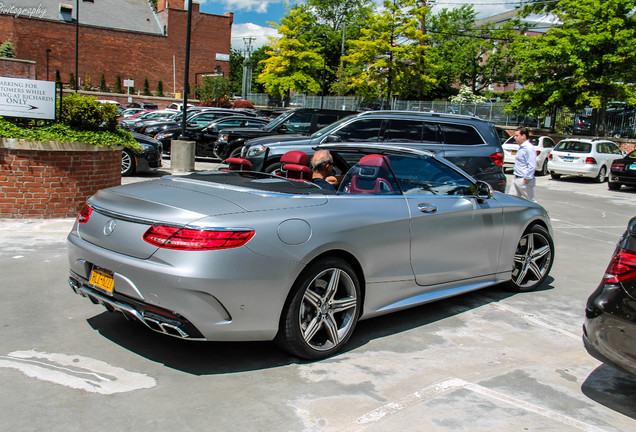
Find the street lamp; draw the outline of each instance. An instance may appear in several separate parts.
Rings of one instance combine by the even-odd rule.
[[[323,47],[323,62],[322,79],[321,102],[321,109],[325,108],[324,107],[325,85],[325,81],[326,59],[326,41]],[[327,40],[327,36],[322,33],[316,34],[316,38],[322,40]]]
[[[49,55],[51,51],[51,49],[50,48],[46,48],[46,76],[47,82],[49,79]]]
[[[78,76],[79,74],[78,70],[79,52],[79,0],[76,0],[76,35],[75,58],[75,90],[76,94],[79,90],[78,88],[79,86],[79,80]]]

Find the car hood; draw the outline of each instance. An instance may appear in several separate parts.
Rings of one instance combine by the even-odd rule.
[[[250,189],[221,185],[207,181],[202,181],[185,177],[172,177],[168,176],[161,179],[124,185],[100,191],[89,199],[89,203],[94,209],[87,223],[77,225],[78,235],[87,241],[101,247],[138,258],[148,258],[156,251],[156,247],[141,240],[144,233],[154,223],[160,223],[179,226],[214,226],[215,217],[251,212],[315,206],[324,204],[328,201],[324,195],[298,196],[284,196]],[[108,234],[106,228],[113,219],[117,228]],[[228,218],[224,218],[221,227],[227,227]]]

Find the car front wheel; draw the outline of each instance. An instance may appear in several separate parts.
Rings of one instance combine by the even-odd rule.
[[[131,151],[124,149],[122,152],[122,159],[121,176],[130,176],[134,174],[136,170],[135,162],[135,158]]]
[[[513,291],[520,292],[532,291],[541,285],[547,277],[551,268],[554,258],[554,246],[553,241],[548,231],[543,226],[535,225],[528,230],[521,238],[518,244],[514,255],[513,262],[512,278],[508,285]]]
[[[357,276],[349,264],[338,258],[329,258],[318,261],[310,266],[299,276],[285,305],[282,316],[280,328],[275,341],[281,348],[299,357],[312,360],[326,358],[338,352],[346,343],[352,335],[360,313],[360,288]]]

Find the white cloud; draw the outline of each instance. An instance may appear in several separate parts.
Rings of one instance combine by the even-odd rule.
[[[232,29],[232,37],[231,44],[233,49],[244,50],[248,38],[253,38],[251,41],[252,51],[269,42],[269,37],[273,37],[275,38],[279,37],[277,30],[269,27],[265,27],[252,23],[247,23],[243,24],[233,24]]]
[[[230,11],[238,11],[262,13],[267,13],[269,5],[272,3],[282,3],[282,0],[197,0],[198,3],[203,4],[220,3],[224,4],[226,9]]]

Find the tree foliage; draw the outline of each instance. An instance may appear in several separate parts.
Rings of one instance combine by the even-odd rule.
[[[15,52],[13,43],[9,40],[6,41],[0,45],[0,57],[9,58],[15,58]]]
[[[431,62],[438,66],[431,72],[438,84],[438,93],[442,95],[455,93],[456,84],[470,87],[472,93],[481,94],[494,84],[506,85],[514,80],[512,71],[515,64],[514,57],[508,48],[525,28],[517,18],[499,27],[489,23],[477,26],[475,22],[476,14],[471,5],[464,5],[453,10],[443,9],[438,14],[427,16],[427,32],[430,36],[431,49],[430,54]]]
[[[350,86],[361,96],[383,96],[389,101],[393,95],[409,93],[423,95],[435,84],[435,80],[429,74],[433,66],[426,55],[429,46],[425,45],[426,37],[421,30],[421,19],[427,8],[421,6],[414,0],[385,0],[383,11],[370,16],[368,27],[361,29],[362,36],[358,39],[351,41],[352,48],[343,59],[351,64],[353,74],[350,80]]]
[[[316,29],[316,23],[315,16],[308,12],[307,7],[303,5],[298,5],[292,7],[287,15],[281,19],[281,23],[274,26],[282,37],[276,40],[272,40],[267,50],[269,57],[264,62],[263,70],[257,79],[269,94],[283,97],[291,91],[314,94],[320,93],[321,87],[319,75],[323,62],[319,43],[315,41]]]
[[[230,99],[231,91],[231,82],[229,78],[220,76],[206,76],[204,79],[202,84],[196,89],[196,94],[204,106],[225,106]]]
[[[552,27],[545,36],[524,39],[515,45],[515,50],[520,59],[516,72],[523,89],[515,93],[513,100],[513,108],[535,112],[546,111],[556,106],[578,110],[588,105],[594,108],[605,108],[610,101],[619,100],[636,103],[636,92],[633,87],[636,71],[636,41],[635,37],[636,19],[634,12],[635,0],[563,0],[545,5],[558,19],[562,24]],[[541,7],[537,4],[534,9]]]

